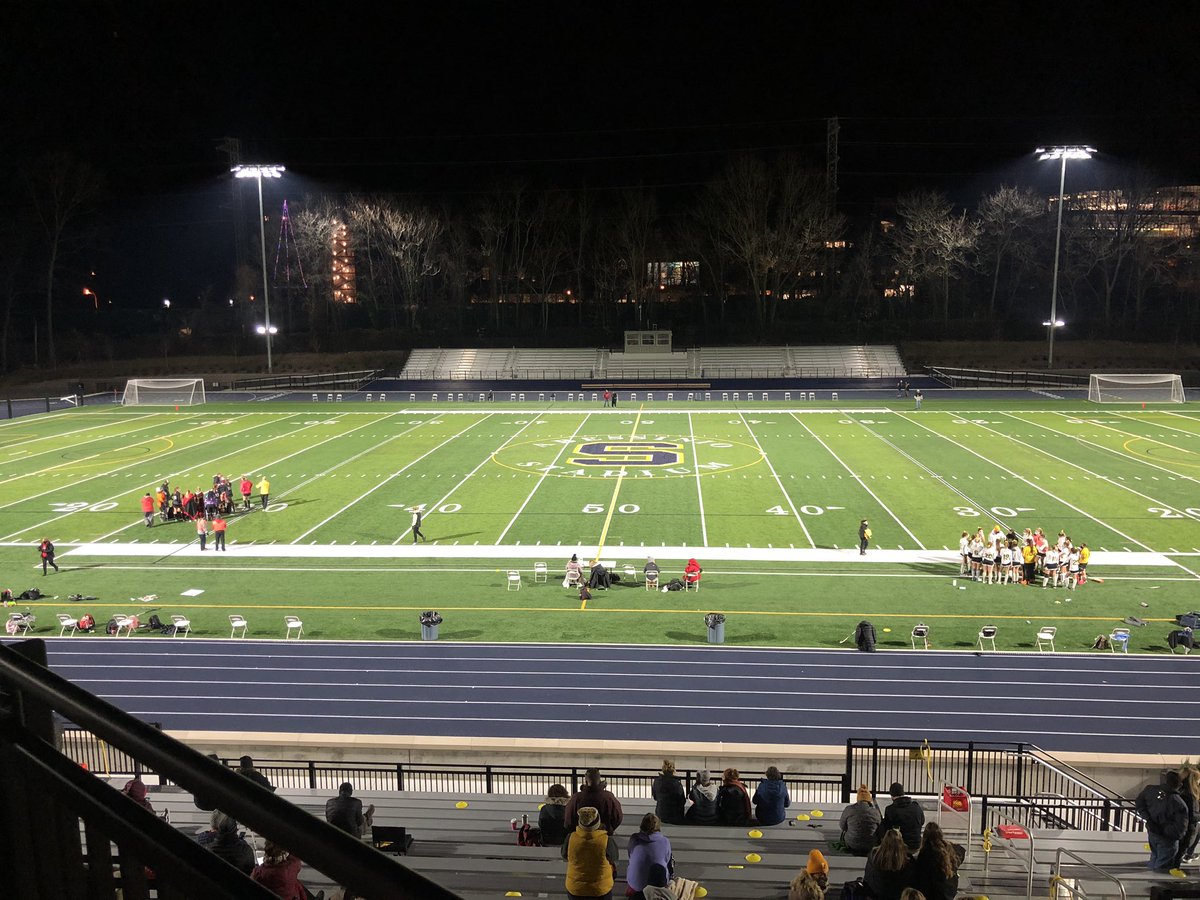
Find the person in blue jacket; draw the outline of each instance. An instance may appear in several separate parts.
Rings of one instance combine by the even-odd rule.
[[[786,785],[778,768],[770,765],[766,771],[766,776],[759,784],[752,798],[755,809],[755,818],[759,825],[774,825],[783,822],[786,817],[785,809],[790,805],[790,798]]]

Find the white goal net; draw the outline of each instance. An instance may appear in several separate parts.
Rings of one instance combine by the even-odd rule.
[[[1185,398],[1181,376],[1176,374],[1091,374],[1089,384],[1089,401],[1101,403],[1141,402],[1168,403],[1183,403]]]
[[[131,379],[127,382],[121,401],[122,405],[130,406],[145,405],[164,405],[187,406],[205,403],[204,380],[199,378],[178,378],[176,379]]]

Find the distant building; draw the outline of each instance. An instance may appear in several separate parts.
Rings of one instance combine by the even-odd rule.
[[[1122,220],[1134,213],[1142,217],[1138,230],[1155,237],[1177,240],[1192,240],[1200,236],[1200,184],[1155,188],[1138,197],[1130,198],[1124,190],[1096,190],[1064,195],[1065,212],[1090,213],[1099,227],[1114,230],[1120,226]],[[1058,201],[1056,196],[1048,198],[1048,207],[1053,212]]]
[[[335,228],[331,244],[331,277],[334,303],[353,304],[357,303],[355,258],[349,235],[348,228],[344,222],[338,222]]]

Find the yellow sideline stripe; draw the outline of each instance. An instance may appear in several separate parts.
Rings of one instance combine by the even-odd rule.
[[[624,478],[625,464],[621,464],[621,473],[618,477],[610,502],[608,511],[598,544],[597,559],[601,556],[604,547],[604,543],[616,508],[619,491]],[[629,439],[631,443],[635,438],[640,420],[644,407],[644,403],[640,405],[635,419]]]

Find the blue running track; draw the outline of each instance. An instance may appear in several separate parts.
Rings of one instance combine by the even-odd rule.
[[[50,664],[58,672],[144,720],[161,722],[167,730],[684,742],[837,745],[850,738],[1029,741],[1050,750],[1194,756],[1200,744],[1200,659],[1143,656],[896,651],[874,653],[713,647],[578,646],[454,643],[49,639]]]

